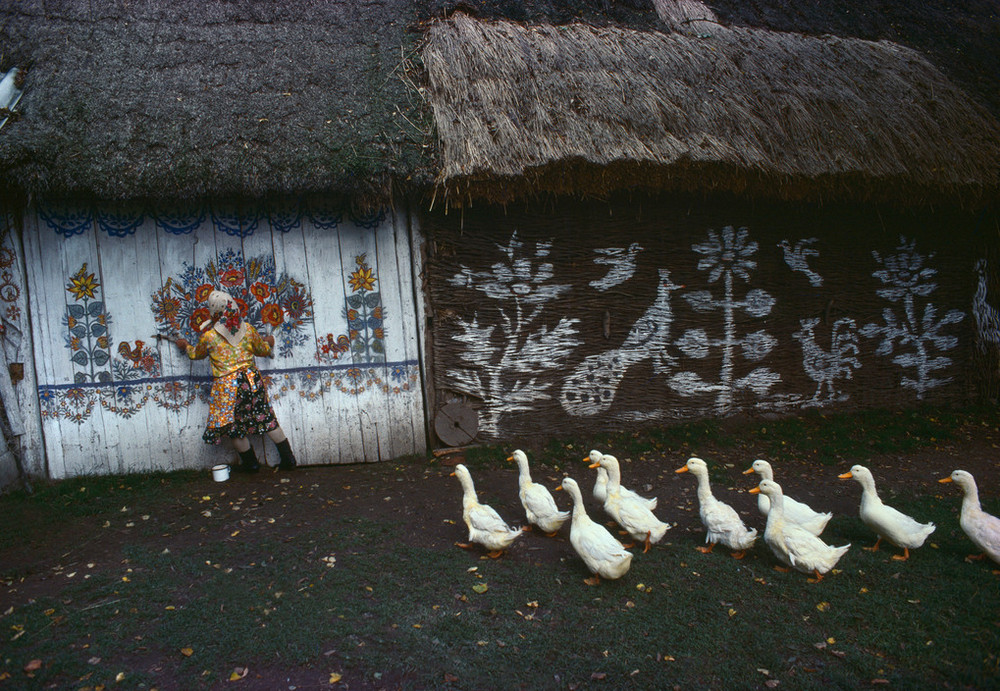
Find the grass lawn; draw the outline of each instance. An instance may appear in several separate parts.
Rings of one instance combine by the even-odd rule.
[[[4,534],[0,541],[0,689],[138,689],[437,688],[474,689],[739,688],[985,688],[1000,685],[1000,579],[989,562],[964,561],[973,548],[957,525],[959,495],[952,484],[917,492],[894,490],[888,477],[879,487],[885,501],[939,527],[907,563],[891,560],[896,548],[865,551],[875,540],[852,512],[837,513],[823,537],[828,543],[853,545],[834,573],[811,585],[802,573],[777,573],[774,559],[761,541],[742,562],[722,551],[699,553],[696,510],[646,554],[636,549],[631,570],[622,579],[590,588],[582,581],[589,574],[568,543],[568,524],[557,539],[530,533],[499,560],[453,547],[463,534],[458,486],[448,469],[422,458],[359,468],[318,468],[216,485],[202,473],[74,479],[0,497]],[[944,429],[927,431],[926,414],[907,427],[890,414],[876,431],[871,418],[782,430],[784,444],[824,449],[836,469],[813,460],[826,476],[873,457],[850,447],[865,426],[871,439],[924,439],[906,451],[939,449],[946,474],[979,446],[985,468],[999,429],[996,412],[978,410],[951,414],[947,424],[966,436],[938,448]],[[776,442],[760,426],[724,431],[701,425],[601,441],[636,459],[674,447],[693,437],[721,460],[733,448],[734,474],[745,467],[740,441],[755,435],[758,451]],[[550,443],[534,479],[586,474],[581,458],[590,445]],[[470,455],[468,464],[477,478],[517,475],[501,458],[510,450],[486,448]],[[661,490],[658,514],[670,521],[684,505],[681,498]],[[984,509],[1000,514],[995,489],[980,482]],[[482,480],[479,498],[510,494]],[[853,506],[861,492],[853,482],[840,481]],[[716,485],[734,479],[715,475],[715,493],[728,501],[728,488]],[[503,514],[516,522],[514,505],[505,497]],[[604,520],[597,506],[587,504],[591,517]],[[684,459],[659,469],[671,473]]]

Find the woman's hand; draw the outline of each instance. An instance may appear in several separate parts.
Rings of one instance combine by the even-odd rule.
[[[186,350],[189,345],[185,338],[178,338],[175,342],[178,347],[181,351],[186,353]]]
[[[271,354],[273,355],[273,351],[275,344],[275,339],[273,335],[269,334],[262,339],[267,343],[272,352]]]

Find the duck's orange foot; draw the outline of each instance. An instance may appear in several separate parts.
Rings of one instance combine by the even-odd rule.
[[[472,548],[472,545],[468,543],[455,542],[454,545],[463,549],[467,549],[467,550]]]
[[[904,548],[904,555],[893,555],[891,559],[898,561],[904,561],[908,560],[909,556],[908,548]]]
[[[555,537],[558,533],[558,531],[551,531],[553,532],[548,532],[544,534],[548,537]]]
[[[700,552],[706,554],[711,553],[714,547],[714,543],[712,543],[707,546],[697,546],[696,549]]]
[[[599,585],[601,581],[599,576],[596,574],[591,577],[584,579],[584,583],[589,586],[594,586]]]
[[[787,573],[791,571],[792,570],[788,567],[780,566],[775,566],[774,569],[775,570],[782,573]]]
[[[746,554],[746,550],[742,550],[737,552],[732,552],[731,555],[733,559],[739,560],[744,558]]]
[[[983,552],[978,554],[972,554],[965,557],[965,561],[969,562],[974,561],[980,561],[986,556]]]
[[[624,544],[622,545],[624,549],[631,549],[635,544],[634,542],[630,542],[626,544]]]
[[[823,580],[823,575],[818,572],[814,570],[815,578],[808,578],[806,582],[813,583],[818,583]]]
[[[500,557],[505,552],[502,550],[495,550],[487,553],[487,556],[492,559],[496,559]]]
[[[650,537],[651,533],[647,531],[647,535],[644,542],[644,546],[643,553],[644,553],[648,552],[651,543],[650,542]]]
[[[879,546],[881,541],[880,537],[873,546],[869,547],[863,547],[864,550],[874,552],[879,550]]]

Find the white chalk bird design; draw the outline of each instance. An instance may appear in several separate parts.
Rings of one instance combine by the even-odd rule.
[[[654,371],[664,373],[673,362],[673,358],[667,354],[670,335],[670,325],[673,320],[670,295],[673,291],[685,287],[671,282],[667,269],[660,269],[657,296],[654,302],[639,320],[634,323],[621,347],[586,357],[565,380],[560,396],[562,407],[572,416],[593,416],[606,411],[611,407],[619,386],[627,371],[631,366],[648,358],[653,358]]]
[[[799,240],[793,248],[787,239],[780,241],[777,246],[782,249],[785,263],[794,271],[803,273],[808,279],[811,285],[815,287],[821,287],[823,283],[823,277],[809,268],[807,257],[820,255],[818,251],[808,246],[818,241],[818,238],[813,237]]]
[[[600,291],[605,291],[630,279],[636,271],[636,256],[643,249],[637,242],[633,242],[628,248],[598,248],[593,251],[603,256],[594,259],[594,263],[609,266],[609,271],[604,277],[591,281],[589,285]]]

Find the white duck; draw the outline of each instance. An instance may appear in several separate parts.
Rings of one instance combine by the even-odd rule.
[[[536,525],[544,532],[550,536],[554,536],[570,516],[570,512],[559,510],[552,495],[546,487],[532,481],[526,454],[519,449],[514,451],[507,460],[516,462],[519,468],[519,497],[529,523]]]
[[[784,515],[784,499],[781,486],[771,480],[762,480],[758,487],[751,489],[749,493],[762,493],[767,495],[771,502],[764,533],[764,541],[782,564],[805,573],[813,573],[815,578],[810,578],[808,582],[820,582],[825,574],[832,570],[841,557],[847,552],[851,545],[836,547],[827,544],[820,538],[795,524],[786,522]]]
[[[824,513],[818,512],[805,504],[785,495],[784,499],[785,517],[786,522],[794,523],[817,536],[821,535],[832,516],[831,512]],[[766,460],[758,459],[753,462],[752,466],[742,473],[746,474],[757,473],[761,479],[774,480],[772,466]],[[767,517],[770,506],[770,501],[764,493],[758,493],[758,508],[762,515]]]
[[[563,479],[561,486],[573,499],[572,519],[570,525],[570,543],[594,576],[584,580],[589,585],[598,585],[601,577],[611,580],[619,578],[629,570],[633,555],[602,525],[592,520],[586,512],[581,491],[575,480],[567,477]]]
[[[603,504],[607,496],[608,472],[602,467],[597,465],[597,478],[593,490],[593,497]],[[657,497],[649,498],[643,497],[635,492],[621,485],[620,489],[623,496],[632,496],[645,502],[651,511],[656,509],[658,501]],[[600,458],[603,454],[600,451],[592,450],[587,458],[582,459],[586,462],[593,464],[599,463]]]
[[[676,473],[690,472],[698,481],[697,495],[699,500],[701,520],[707,531],[706,538],[707,546],[698,546],[698,550],[704,553],[710,553],[717,542],[733,550],[732,556],[737,559],[743,558],[746,550],[753,546],[758,534],[757,529],[748,529],[734,508],[714,497],[711,489],[707,463],[699,458],[693,457],[688,459],[685,465],[677,469]]]
[[[644,541],[644,552],[648,551],[650,545],[659,542],[672,526],[659,520],[648,507],[647,503],[640,498],[624,495],[621,491],[619,462],[613,455],[602,454],[599,465],[607,470],[608,474],[607,496],[604,505],[605,511],[634,539]]]
[[[856,479],[862,487],[862,494],[859,514],[862,521],[878,535],[875,545],[865,550],[877,551],[882,538],[905,550],[903,555],[892,555],[894,560],[903,561],[909,559],[909,549],[920,547],[936,527],[933,523],[922,524],[913,518],[883,503],[877,493],[873,477],[869,469],[860,465],[854,465],[849,471],[838,476],[842,479]]]
[[[469,529],[469,541],[479,544],[489,550],[488,557],[497,558],[517,538],[523,533],[522,529],[511,528],[491,506],[479,503],[474,485],[468,469],[460,463],[451,475],[458,477],[463,489],[463,519]],[[470,548],[470,544],[456,543],[459,547]]]
[[[981,550],[982,554],[967,557],[967,559],[981,559],[984,555],[988,556],[995,562],[1000,564],[1000,519],[982,510],[974,477],[969,472],[962,470],[954,470],[950,476],[939,480],[940,484],[953,482],[961,488],[964,494],[960,514],[960,526],[972,542]]]

